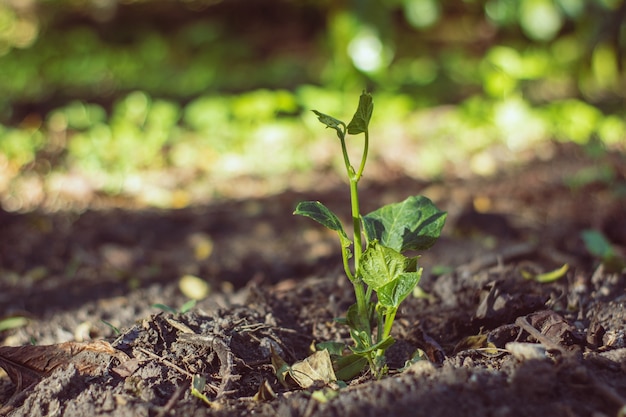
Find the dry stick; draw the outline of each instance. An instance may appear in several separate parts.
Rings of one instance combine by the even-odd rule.
[[[222,338],[212,335],[182,334],[181,340],[187,341],[193,343],[207,345],[216,353],[220,362],[220,375],[222,379],[220,385],[216,390],[216,399],[219,399],[225,395],[235,392],[234,390],[230,390],[231,383],[241,378],[241,375],[233,374],[234,362],[235,357],[228,345]]]
[[[145,348],[139,347],[138,349],[143,353],[153,358],[158,360],[164,364],[191,378],[193,378],[193,375],[187,371],[183,369],[177,365],[166,359],[154,353],[149,351]]]
[[[516,319],[515,324],[527,332],[542,344],[551,350],[555,350],[561,353],[565,353],[565,351],[559,344],[554,342],[548,337],[544,335],[527,321],[526,317],[521,316]]]
[[[233,375],[232,371],[234,367],[234,355],[226,343],[222,338],[216,337],[211,344],[217,354],[221,364],[220,367],[220,373],[222,376],[222,380],[216,398],[217,399],[235,391],[229,391],[232,382],[239,379],[241,375]]]
[[[626,399],[619,394],[611,387],[601,381],[593,375],[585,368],[585,375],[596,392],[616,404],[623,408],[626,407]],[[555,350],[561,353],[566,352],[563,348],[535,328],[527,321],[525,317],[518,317],[514,323],[530,334],[542,344],[551,350]]]

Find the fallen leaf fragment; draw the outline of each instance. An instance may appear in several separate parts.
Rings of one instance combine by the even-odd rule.
[[[308,388],[314,385],[318,382],[322,382],[326,385],[337,380],[333,368],[330,356],[327,350],[321,350],[323,351],[318,351],[304,359],[292,365],[289,374],[301,388]]]
[[[85,355],[77,356],[81,353],[86,352],[101,353],[116,357],[122,361],[128,359],[124,353],[115,349],[107,341],[93,341],[91,342],[67,342],[53,345],[35,346],[0,347],[0,365],[7,373],[12,381],[17,387],[17,391],[38,381],[51,373],[59,367],[73,363],[79,373],[89,375],[96,375],[100,364]]]
[[[273,400],[277,398],[276,394],[269,383],[266,379],[264,379],[253,398],[256,401],[269,401]]]

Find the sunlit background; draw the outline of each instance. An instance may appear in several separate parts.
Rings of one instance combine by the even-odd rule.
[[[103,198],[127,198],[142,206],[181,207],[215,198],[252,195],[307,185],[307,172],[333,168],[341,159],[334,134],[324,129],[309,110],[315,109],[349,121],[363,88],[373,92],[376,107],[372,124],[372,159],[412,177],[425,179],[492,174],[499,168],[532,157],[549,158],[552,140],[620,149],[626,148],[626,0],[356,0],[350,1],[204,0],[0,0],[0,204],[8,211],[79,209]]]

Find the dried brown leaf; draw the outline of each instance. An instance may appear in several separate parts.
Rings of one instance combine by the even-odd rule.
[[[84,355],[77,356],[81,353],[86,352],[101,353],[116,357],[122,361],[127,359],[126,355],[115,349],[107,341],[95,341],[93,342],[68,342],[52,345],[34,346],[0,347],[0,365],[7,373],[12,381],[17,387],[17,391],[38,381],[51,373],[58,367],[65,366],[71,362],[75,365],[79,373],[93,375],[99,366],[97,362]]]

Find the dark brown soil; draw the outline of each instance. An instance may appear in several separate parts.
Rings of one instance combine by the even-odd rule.
[[[0,332],[0,345],[55,345],[68,341],[108,340],[119,354],[84,352],[43,373],[30,384],[0,376],[0,412],[10,416],[167,416],[171,415],[352,416],[623,416],[626,409],[626,272],[621,266],[613,270],[589,254],[579,234],[587,228],[602,231],[622,256],[626,245],[626,158],[620,153],[591,157],[577,147],[559,147],[553,158],[505,171],[496,177],[426,184],[401,176],[362,184],[364,212],[414,194],[425,194],[450,213],[442,239],[420,259],[426,271],[420,285],[428,296],[408,299],[401,308],[393,334],[397,341],[388,352],[390,374],[378,382],[365,373],[335,392],[333,386],[304,390],[283,387],[276,378],[270,359],[272,349],[290,363],[305,358],[316,341],[349,341],[346,329],[334,321],[353,301],[351,286],[343,276],[336,238],[308,220],[290,215],[299,200],[318,199],[347,218],[347,194],[344,185],[332,177],[324,188],[304,193],[290,191],[260,199],[230,200],[179,210],[100,208],[78,213],[67,212],[15,214],[0,212],[0,317],[28,317],[26,326]],[[165,313],[152,306],[157,302],[179,309],[187,300],[178,287],[179,278],[187,274],[201,276],[211,284],[212,293],[187,313]],[[539,273],[558,269],[568,263],[567,275],[549,284],[525,278],[523,271]],[[194,375],[207,379],[203,392],[211,405],[191,394]],[[419,347],[429,357],[400,370]],[[213,245],[208,258],[197,254],[199,244]],[[261,400],[257,394],[264,383],[274,391]],[[614,174],[608,179],[588,174],[608,169]],[[320,185],[328,178],[320,174]]]

